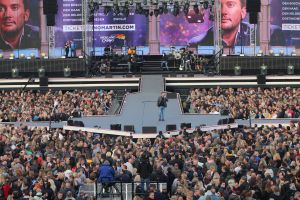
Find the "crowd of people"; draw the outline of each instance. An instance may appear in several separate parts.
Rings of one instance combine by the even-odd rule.
[[[12,122],[47,121],[51,118],[56,120],[56,116],[62,115],[70,116],[103,115],[108,112],[112,105],[114,94],[113,90],[109,91],[98,90],[92,91],[85,91],[77,90],[70,92],[56,91],[50,90],[44,93],[39,91],[24,91],[19,90],[15,91],[0,91],[0,121],[5,122]]]
[[[155,139],[140,139],[136,140],[129,137],[111,136],[80,131],[76,132],[53,128],[50,132],[43,128],[32,128],[22,125],[18,128],[10,125],[4,125],[0,127],[0,175],[1,199],[72,199],[94,199],[82,191],[78,192],[81,185],[91,183],[92,185],[95,181],[112,183],[116,181],[141,183],[136,189],[135,199],[170,200],[206,200],[210,199],[241,200],[283,200],[300,199],[300,146],[299,125],[293,123],[288,127],[248,127],[202,132],[199,128],[190,134],[184,129],[176,136],[168,137],[160,133]],[[151,181],[164,183],[168,186],[163,191],[159,191],[157,187],[150,184]]]
[[[192,89],[186,100],[183,103],[183,108],[185,112],[205,114],[221,114],[221,111],[228,110],[232,118],[239,119],[257,118],[261,119],[264,118],[268,119],[285,118],[300,118],[300,103],[299,98],[300,92],[300,88],[289,88],[291,87],[283,88],[239,88],[235,89],[231,88],[226,89],[218,87],[219,88],[203,89]]]

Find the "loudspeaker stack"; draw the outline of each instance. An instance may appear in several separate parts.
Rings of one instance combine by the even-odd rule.
[[[43,12],[46,16],[47,24],[47,26],[55,26],[55,15],[56,15],[58,11],[58,7],[57,0],[43,0]]]

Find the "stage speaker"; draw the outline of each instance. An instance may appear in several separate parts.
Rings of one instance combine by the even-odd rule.
[[[246,5],[246,11],[249,13],[254,12],[258,13],[256,12],[261,12],[261,0],[247,0]]]
[[[142,127],[142,133],[157,133],[157,127],[152,127],[148,126],[150,127]]]
[[[134,127],[133,125],[124,125],[124,131],[129,132],[135,132]]]
[[[180,128],[182,129],[187,128],[187,129],[191,128],[191,123],[181,123]]]
[[[40,87],[48,87],[48,77],[44,76],[46,77],[40,77],[39,79],[39,83]]]
[[[116,130],[121,131],[121,124],[111,124],[110,127],[111,130]]]
[[[177,130],[177,128],[176,124],[169,124],[167,125],[166,126],[166,131],[172,131]]]
[[[229,124],[233,124],[235,122],[234,118],[228,118],[228,122]]]
[[[73,126],[74,125],[73,120],[68,120],[67,123],[68,126]]]
[[[218,121],[218,125],[221,125],[228,124],[229,121],[228,118],[224,118],[226,119],[221,119]]]
[[[249,15],[249,23],[252,24],[257,24],[258,22],[258,13],[256,12],[251,12]]]
[[[84,127],[84,123],[81,121],[73,121],[73,125],[79,127]]]
[[[266,82],[266,77],[267,76],[263,75],[259,74],[261,75],[257,75],[257,84],[265,84]]]
[[[55,26],[55,14],[49,14],[47,15],[46,16],[47,26]]]
[[[47,15],[50,14],[57,14],[58,10],[58,7],[57,0],[43,0],[43,14]]]
[[[188,72],[187,77],[194,77],[194,73],[189,73]]]

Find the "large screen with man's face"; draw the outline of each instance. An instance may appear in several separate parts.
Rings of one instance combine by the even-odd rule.
[[[112,11],[107,14],[109,15],[104,15],[104,8],[100,7],[94,14],[94,25],[91,21],[86,29],[88,30],[87,35],[94,38],[95,47],[104,47],[108,45],[113,46],[118,46],[118,47],[126,45],[132,46],[144,46],[147,44],[148,36],[148,19],[143,15],[136,15],[133,9],[130,9],[128,17],[125,16],[121,13],[117,15]],[[82,5],[81,0],[74,0],[72,1],[63,1],[59,3],[59,12],[56,18],[56,35],[55,33],[56,41],[56,47],[63,47],[67,40],[71,40],[75,42],[80,47],[82,43]],[[94,30],[94,34],[92,33]]]
[[[162,45],[186,45],[213,46],[214,29],[213,26],[212,17],[210,17],[210,13],[207,9],[203,9],[203,6],[199,6],[200,10],[200,13],[186,16],[182,13],[176,17],[171,14],[163,15],[161,16],[160,25],[160,37]],[[270,46],[300,46],[300,4],[298,0],[271,0],[270,3],[271,16],[270,29]],[[249,15],[246,11],[246,0],[220,0],[222,7],[221,11],[222,15],[221,27],[223,32],[223,46],[227,47],[242,46],[249,46],[251,42],[250,37],[251,32],[250,29],[254,26],[249,23]],[[259,22],[255,30],[258,30],[257,39],[256,43],[259,45],[259,30],[264,27],[259,27]],[[203,21],[197,21],[204,11]],[[192,5],[189,10],[193,10]]]
[[[40,48],[41,41],[40,40],[40,19],[39,0],[0,0],[0,49],[3,51],[13,51],[17,49],[23,49],[36,48],[36,49]]]

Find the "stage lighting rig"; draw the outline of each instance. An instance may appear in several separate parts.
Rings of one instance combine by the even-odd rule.
[[[184,4],[183,11],[185,14],[186,15],[188,15],[189,9],[190,6],[188,2],[187,2]]]
[[[197,4],[195,4],[193,8],[195,13],[195,14],[199,14],[200,12],[199,8]]]
[[[160,10],[156,9],[154,10],[154,14],[157,18],[160,13]]]
[[[173,15],[176,16],[179,14],[180,10],[179,3],[177,2],[175,2],[173,9]]]
[[[159,15],[161,15],[165,12],[164,11],[163,7],[159,7],[158,12],[159,10]]]
[[[204,1],[203,5],[204,9],[208,9],[209,5],[208,1]]]
[[[120,13],[120,9],[118,5],[119,4],[114,4],[113,7],[113,11],[115,15],[121,14]]]
[[[146,17],[148,17],[150,13],[149,10],[150,9],[145,9],[144,8],[143,13]]]
[[[105,6],[104,9],[104,14],[107,16],[111,10],[111,7],[107,6]]]
[[[163,10],[163,13],[166,14],[168,13],[168,6],[166,2],[163,2],[162,6]]]

